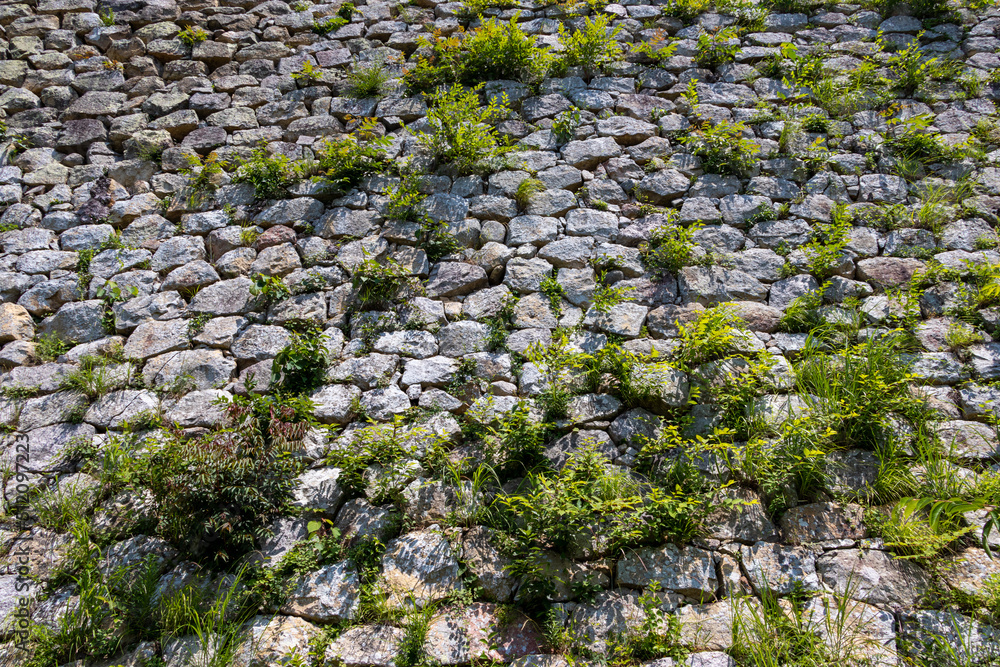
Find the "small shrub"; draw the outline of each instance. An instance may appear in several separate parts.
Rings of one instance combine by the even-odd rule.
[[[557,114],[553,120],[551,130],[557,141],[561,144],[570,141],[574,136],[575,131],[579,124],[581,119],[580,111],[576,108]]]
[[[662,6],[661,10],[664,16],[674,17],[684,20],[691,20],[703,13],[711,11],[712,5],[712,0],[669,0],[666,4]]]
[[[742,122],[733,123],[722,121],[713,126],[709,122],[705,122],[700,129],[694,129],[682,141],[693,153],[701,158],[703,167],[708,173],[727,174],[743,176],[751,172],[756,162],[756,156],[759,152],[759,146],[753,141],[744,137],[745,126]]]
[[[229,562],[254,548],[257,540],[266,536],[273,520],[289,511],[292,491],[301,466],[291,454],[300,447],[312,422],[311,405],[308,401],[275,395],[251,395],[221,402],[231,427],[196,438],[171,437],[163,448],[151,455],[148,480],[160,517],[160,531],[188,553],[208,557],[217,562]]]
[[[500,417],[496,425],[485,424],[482,436],[482,446],[487,462],[497,470],[499,476],[504,479],[521,476],[538,466],[544,459],[543,453],[547,425],[532,418],[527,404],[520,400],[512,411]]]
[[[302,64],[299,70],[291,73],[292,78],[297,82],[307,85],[313,85],[322,79],[322,69],[314,66],[312,60],[305,60]]]
[[[318,19],[313,21],[313,31],[324,36],[334,33],[347,24],[350,20],[337,15]]]
[[[582,67],[588,76],[606,71],[609,66],[621,60],[622,56],[622,49],[616,38],[623,27],[619,26],[609,30],[610,16],[602,15],[595,19],[585,18],[583,26],[571,33],[560,23],[559,30],[559,40],[563,47],[562,58],[565,65],[571,67],[577,66]]]
[[[347,96],[358,99],[367,98],[378,98],[384,95],[386,85],[390,77],[383,63],[377,62],[367,66],[354,66],[347,72],[347,86],[344,91]]]
[[[177,38],[185,44],[192,47],[196,44],[206,40],[208,37],[208,33],[203,29],[197,26],[188,26],[179,32]]]
[[[734,62],[739,46],[738,34],[733,28],[725,28],[713,33],[702,33],[697,40],[695,61],[702,67],[714,68],[720,65]]]
[[[699,312],[696,317],[689,322],[677,322],[679,345],[673,355],[676,365],[685,370],[692,370],[699,365],[713,359],[721,357],[730,352],[741,328],[745,326],[743,322],[731,307],[723,305]]]
[[[426,251],[429,262],[437,262],[447,256],[460,251],[464,246],[450,230],[448,223],[442,220],[434,220],[425,216],[417,235],[420,246]]]
[[[626,301],[634,288],[629,286],[609,286],[606,281],[606,271],[599,271],[596,277],[594,293],[592,299],[592,306],[598,312],[607,313],[615,306]]]
[[[563,286],[553,277],[549,276],[542,280],[540,290],[542,294],[546,296],[549,301],[549,308],[556,317],[561,317],[561,311],[560,302],[564,294]]]
[[[272,367],[271,386],[294,393],[308,392],[323,384],[326,370],[329,364],[329,353],[326,347],[326,338],[318,331],[314,329],[294,334],[290,343],[275,356]]]
[[[885,145],[893,154],[904,160],[917,162],[923,165],[953,162],[961,156],[961,152],[943,144],[938,134],[925,131],[933,119],[929,116],[921,115],[904,122],[902,131],[886,139]]]
[[[482,15],[488,10],[492,8],[509,8],[518,6],[516,0],[463,0],[461,9],[459,13],[460,17],[471,19]]]
[[[287,156],[280,154],[269,155],[265,145],[261,145],[253,149],[250,158],[238,164],[233,175],[232,182],[237,183],[248,183],[254,187],[255,196],[258,200],[279,199],[287,198],[289,194],[287,188],[295,182],[295,171],[291,161]]]
[[[113,27],[116,23],[116,16],[114,10],[109,7],[98,12],[99,17],[103,26],[108,27]]]
[[[185,158],[188,163],[188,167],[178,170],[181,174],[187,176],[187,186],[190,190],[189,203],[195,206],[214,193],[218,186],[216,176],[223,172],[223,167],[219,160],[218,155],[213,151],[203,159],[194,154],[185,154]]]
[[[260,298],[266,306],[268,306],[289,297],[291,293],[289,288],[279,276],[266,276],[259,274],[252,278],[253,283],[250,288],[250,294]]]
[[[897,558],[911,559],[932,563],[943,550],[963,536],[973,530],[973,526],[962,526],[961,513],[975,510],[974,506],[956,501],[953,505],[943,503],[936,504],[934,514],[924,510],[936,503],[930,498],[924,499],[904,499],[894,506],[887,520],[879,526],[886,547],[894,552]]]
[[[515,193],[514,198],[519,207],[523,210],[527,208],[532,197],[536,194],[543,192],[547,189],[544,183],[537,178],[529,177],[520,182]]]
[[[463,43],[462,70],[461,82],[472,85],[487,81],[504,80],[514,80],[527,83],[539,81],[545,76],[553,59],[547,49],[535,47],[534,38],[525,34],[518,25],[519,12],[515,13],[507,23],[494,18],[486,19],[479,28],[466,37]]]
[[[131,367],[116,367],[111,360],[95,356],[87,355],[81,358],[79,367],[64,378],[61,385],[65,390],[82,392],[91,400],[98,398],[113,390],[126,386],[131,380]]]
[[[808,258],[808,269],[818,280],[822,281],[830,277],[841,263],[843,251],[848,241],[848,235],[852,228],[851,220],[846,216],[835,216],[831,223],[819,223],[814,226],[813,238],[802,247]]]
[[[486,107],[479,107],[479,87],[468,91],[459,86],[453,86],[448,89],[428,96],[432,104],[427,114],[427,120],[432,130],[419,134],[418,141],[437,159],[453,164],[461,175],[489,171],[491,163],[505,151],[498,134],[493,124],[505,117],[506,96],[502,105],[492,98]]]
[[[402,289],[409,275],[403,267],[393,260],[380,260],[373,258],[366,258],[354,271],[352,275],[352,286],[362,307],[379,306],[392,302]]]
[[[685,266],[690,264],[694,256],[695,245],[692,240],[693,234],[699,228],[698,224],[685,227],[675,223],[671,223],[657,227],[651,231],[649,243],[643,244],[640,248],[644,265],[650,270],[662,275],[666,273],[675,273]]]
[[[378,131],[381,127],[375,119],[371,118],[365,120],[355,133],[336,139],[327,140],[319,149],[315,168],[320,172],[316,178],[327,184],[332,194],[344,194],[364,177],[384,170],[390,163],[384,152],[391,142],[387,137],[378,135]]]
[[[239,239],[242,247],[252,247],[261,235],[261,231],[255,226],[246,225],[241,227]]]
[[[55,361],[58,357],[69,351],[73,343],[60,339],[55,333],[46,335],[40,335],[35,342],[35,355],[40,361],[47,362]]]
[[[922,31],[916,39],[905,48],[891,55],[886,62],[889,69],[894,88],[905,95],[909,96],[916,92],[927,83],[933,80],[948,77],[953,68],[934,57],[926,58],[919,44]]]

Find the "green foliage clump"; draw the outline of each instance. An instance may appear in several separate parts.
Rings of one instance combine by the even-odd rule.
[[[189,201],[190,205],[197,205],[214,193],[218,186],[217,176],[223,172],[223,165],[214,151],[203,159],[195,154],[184,154],[188,166],[179,170],[181,174],[187,176],[187,186],[190,190]]]
[[[848,242],[848,235],[852,228],[850,217],[843,213],[843,209],[838,209],[830,223],[819,223],[814,226],[812,239],[802,247],[808,259],[808,267],[811,274],[821,281],[826,279],[833,275],[836,269],[842,263],[842,253]]]
[[[238,164],[231,180],[235,183],[247,183],[253,186],[256,198],[262,200],[287,198],[289,194],[287,188],[295,182],[296,173],[293,163],[287,156],[280,154],[269,155],[265,146],[261,145],[253,149],[249,159]]]
[[[356,292],[358,301],[362,307],[381,306],[391,302],[399,293],[406,283],[409,275],[401,265],[393,260],[379,260],[375,258],[366,258],[354,270],[352,277],[352,287]]]
[[[674,17],[684,20],[691,20],[703,13],[710,11],[712,7],[712,0],[668,0],[668,2],[660,8],[664,16]]]
[[[79,366],[65,377],[61,383],[61,387],[66,390],[82,392],[91,400],[96,399],[115,389],[123,387],[131,381],[131,366],[115,366],[115,360],[104,357],[85,355],[80,359]]]
[[[646,268],[661,275],[668,273],[675,273],[685,266],[691,264],[694,258],[695,246],[692,239],[694,234],[702,225],[694,224],[686,227],[674,222],[670,222],[652,229],[649,241],[640,246],[643,262]]]
[[[479,104],[479,87],[469,90],[457,85],[429,96],[432,105],[427,114],[427,121],[431,129],[418,135],[418,141],[437,159],[453,165],[460,174],[482,173],[489,170],[493,162],[506,151],[494,126],[492,126],[506,115],[506,96],[501,104],[494,97],[483,108]]]
[[[926,131],[933,119],[928,115],[922,115],[904,121],[902,131],[886,139],[885,145],[891,153],[905,161],[912,161],[925,165],[954,162],[963,156],[963,151],[959,148],[952,148],[942,143],[939,134]]]
[[[622,58],[622,48],[616,39],[622,29],[622,25],[609,29],[610,16],[602,15],[592,20],[590,17],[585,18],[582,26],[570,33],[561,23],[559,27],[559,39],[563,49],[561,56],[564,64],[570,67],[580,66],[588,76],[603,72]]]
[[[349,3],[345,3],[338,14],[313,21],[313,31],[324,36],[334,33],[341,28],[349,23],[353,12],[353,5]],[[350,9],[344,12],[344,8],[350,5]]]
[[[419,222],[418,241],[427,254],[430,261],[434,262],[461,249],[462,245],[451,231],[447,222],[433,219],[426,213],[422,205],[427,196],[419,191],[422,175],[415,172],[405,174],[398,184],[389,191],[389,200],[384,210],[386,217],[406,222]]]
[[[266,537],[273,520],[290,511],[292,494],[301,465],[292,454],[300,448],[312,422],[312,404],[306,399],[252,393],[220,401],[230,426],[197,438],[170,437],[164,446],[150,457],[149,484],[160,518],[159,531],[188,553],[209,558],[218,563],[230,562],[255,548],[257,540]]]
[[[615,286],[607,284],[607,270],[597,272],[595,283],[595,287],[592,299],[592,306],[596,312],[606,313],[610,311],[613,307],[622,303],[629,299],[629,294],[635,290],[630,286]]]
[[[697,40],[695,61],[702,67],[712,68],[735,61],[736,54],[739,49],[738,33],[733,28],[725,28],[713,33],[703,32]]]
[[[250,294],[260,298],[264,305],[271,305],[289,297],[291,293],[289,288],[279,276],[266,276],[262,274],[257,274],[252,279],[253,283],[250,288]]]
[[[494,80],[515,80],[527,83],[537,83],[547,74],[554,61],[548,50],[536,47],[533,39],[520,29],[517,13],[508,23],[494,18],[485,19],[478,28],[463,36],[435,37],[422,43],[431,52],[429,57],[418,57],[416,64],[403,75],[410,92],[430,93],[443,86],[458,84],[473,86]]]
[[[548,424],[538,421],[531,416],[528,405],[520,400],[515,408],[498,419],[495,425],[491,423],[483,425],[480,435],[482,449],[486,460],[497,472],[500,479],[507,479],[524,475],[544,462],[543,452]]]
[[[60,356],[66,353],[72,347],[72,343],[68,341],[64,341],[54,333],[46,335],[39,335],[35,342],[35,355],[40,361],[47,362],[55,361]]]
[[[549,549],[558,553],[614,553],[623,548],[648,543],[658,544],[667,539],[682,543],[700,535],[705,518],[726,503],[689,462],[664,466],[649,484],[642,484],[624,469],[612,465],[591,443],[572,453],[558,470],[534,470],[520,485],[516,492],[498,498],[498,522],[510,538],[508,548],[513,558],[512,574],[525,577],[524,595],[547,595],[550,584],[545,575],[545,554]]]
[[[526,209],[534,195],[544,192],[547,188],[541,180],[533,177],[528,177],[520,182],[515,193],[514,198],[521,210]]]
[[[919,44],[922,32],[907,47],[891,55],[886,62],[894,88],[905,95],[912,95],[929,82],[938,79],[952,77],[955,70],[954,65],[943,62],[935,57],[926,57]]]
[[[560,143],[565,143],[569,141],[573,138],[575,130],[579,126],[581,119],[581,115],[579,110],[575,108],[558,113],[553,120],[551,130],[556,139]]]
[[[899,437],[899,420],[905,421],[920,434],[927,426],[929,412],[925,404],[908,389],[914,378],[909,371],[909,364],[903,355],[908,345],[906,337],[899,331],[878,339],[869,339],[838,353],[815,352],[802,361],[797,369],[799,389],[816,404],[816,409],[838,417],[835,442],[844,448],[857,447],[876,450]]]
[[[562,286],[554,277],[549,276],[542,280],[540,287],[540,292],[548,298],[550,311],[557,317],[561,316],[561,311],[560,302],[564,294],[564,290]]]
[[[484,20],[479,28],[466,37],[463,43],[463,69],[461,82],[469,84],[499,80],[515,80],[525,82],[540,81],[548,71],[552,60],[548,50],[536,47],[533,39],[524,33],[518,25],[519,12],[516,12],[507,23],[494,18]]]
[[[684,370],[690,370],[710,360],[722,357],[732,350],[741,329],[745,329],[745,324],[731,306],[721,305],[700,312],[689,322],[677,322],[677,337],[679,344],[673,354],[673,360],[678,367]]]
[[[294,393],[301,393],[311,391],[323,383],[326,370],[329,364],[329,352],[326,346],[326,339],[317,329],[309,329],[303,332],[293,334],[291,342],[275,356],[272,367],[271,386]]]
[[[349,97],[360,99],[381,97],[385,92],[386,85],[389,80],[390,76],[383,63],[376,62],[368,66],[355,66],[347,74],[347,86],[344,93]]]
[[[327,184],[332,194],[344,194],[366,176],[381,172],[391,164],[384,151],[390,144],[390,138],[378,135],[379,124],[374,118],[367,118],[354,133],[335,139],[327,140],[319,149],[316,158],[317,179]]]
[[[445,257],[461,250],[463,246],[459,240],[450,230],[448,223],[442,220],[434,220],[426,215],[417,234],[420,245],[425,251],[430,262],[437,262]]]
[[[322,69],[314,66],[311,60],[307,60],[302,63],[300,70],[291,73],[292,78],[297,82],[307,85],[311,85],[321,80],[322,76]]]
[[[742,122],[732,123],[724,120],[714,125],[706,121],[700,129],[693,129],[682,141],[696,155],[701,158],[703,167],[708,173],[727,174],[741,176],[749,174],[756,164],[756,156],[760,150],[758,144],[744,136],[746,128]]]
[[[197,26],[192,26],[187,27],[180,31],[177,37],[182,42],[189,46],[193,46],[198,43],[205,41],[208,37],[207,31]]]

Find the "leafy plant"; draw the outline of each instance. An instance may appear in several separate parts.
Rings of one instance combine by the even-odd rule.
[[[260,200],[288,198],[289,194],[287,188],[294,183],[296,174],[292,163],[287,156],[280,154],[269,155],[265,145],[259,145],[252,150],[250,158],[237,164],[231,180],[235,183],[248,183],[254,187],[255,197]]]
[[[557,317],[561,317],[561,311],[560,302],[564,294],[563,286],[553,277],[549,276],[542,280],[540,287],[541,293],[546,296],[549,301],[549,307],[552,313]]]
[[[291,73],[292,78],[297,82],[307,85],[314,84],[322,79],[322,69],[314,66],[312,60],[305,60],[301,65],[300,69]]]
[[[391,259],[382,261],[372,258],[367,258],[356,267],[352,275],[352,286],[362,307],[383,305],[392,301],[398,294],[403,287],[409,275],[405,269],[398,263]]]
[[[521,181],[518,185],[514,198],[520,208],[523,210],[527,208],[532,197],[536,194],[543,192],[547,189],[544,183],[536,178],[530,177]]]
[[[715,32],[703,32],[697,39],[695,60],[701,67],[714,68],[734,61],[739,47],[738,33],[732,28],[724,28]]]
[[[346,18],[339,15],[333,15],[320,20],[314,20],[312,27],[314,32],[324,36],[334,33],[344,26],[349,22],[350,17]]]
[[[616,41],[622,25],[609,29],[610,16],[605,14],[593,19],[585,17],[583,26],[571,33],[560,23],[559,28],[559,40],[563,48],[562,59],[568,67],[581,66],[588,76],[603,72],[622,58],[622,48]]]
[[[418,241],[427,254],[428,260],[432,262],[438,262],[444,257],[460,251],[464,247],[457,237],[451,232],[448,223],[442,220],[434,220],[426,216],[418,232]]]
[[[68,341],[63,341],[56,333],[45,335],[39,335],[35,342],[35,356],[40,360],[44,362],[49,362],[54,361],[60,356],[66,353],[72,348],[72,343]]]
[[[527,83],[539,81],[546,75],[552,61],[548,49],[536,47],[534,39],[523,32],[518,23],[520,12],[515,12],[508,23],[494,18],[485,19],[478,29],[468,35],[463,42],[462,69],[461,82],[472,85],[482,82],[500,80],[515,80]]]
[[[808,269],[818,280],[822,281],[832,276],[842,261],[842,253],[848,242],[848,235],[852,228],[852,224],[849,217],[842,216],[835,216],[830,223],[819,223],[814,226],[812,239],[802,247],[808,259]]]
[[[178,39],[185,44],[192,47],[196,44],[206,40],[208,36],[207,31],[197,26],[192,25],[181,30],[177,36]]]
[[[905,95],[910,96],[931,80],[949,76],[952,68],[935,57],[926,57],[919,46],[922,32],[906,47],[889,56],[887,64],[895,88]]]
[[[573,108],[573,109],[561,112],[555,116],[552,123],[551,130],[557,141],[562,144],[567,142],[573,138],[576,128],[580,123],[581,117],[579,109]]]
[[[466,90],[457,85],[429,96],[432,105],[427,114],[427,121],[431,129],[418,135],[418,140],[435,158],[454,165],[460,174],[467,174],[487,171],[493,161],[506,151],[497,132],[492,125],[505,116],[506,96],[501,104],[494,98],[484,107],[480,107],[478,93],[481,86],[471,90]]]
[[[368,66],[354,66],[347,72],[347,86],[344,93],[349,97],[359,99],[380,97],[384,94],[385,88],[390,76],[383,63],[376,62]]]
[[[955,499],[944,502],[937,502],[932,498],[908,498],[900,501],[893,508],[888,518],[879,528],[887,548],[893,551],[898,558],[913,559],[931,563],[946,548],[964,535],[973,530],[973,526],[962,526],[961,514],[981,509],[979,505]]]
[[[187,186],[190,190],[189,201],[190,205],[196,205],[204,201],[206,197],[214,193],[218,186],[216,176],[223,172],[223,165],[214,151],[203,159],[196,154],[186,153],[184,156],[188,166],[179,170],[181,174],[187,176]]]
[[[131,366],[122,367],[113,365],[113,361],[106,358],[88,355],[81,358],[79,367],[64,378],[60,386],[66,390],[83,392],[91,401],[113,390],[127,385],[131,379]]]
[[[252,278],[253,283],[250,288],[250,295],[260,297],[265,305],[270,305],[289,297],[291,293],[289,288],[279,276],[266,276],[262,274],[258,274]]]
[[[668,0],[667,4],[664,5],[660,8],[664,16],[674,17],[684,20],[690,20],[695,18],[701,14],[710,11],[712,6],[711,0]]]
[[[759,146],[753,141],[744,137],[746,129],[742,122],[721,121],[714,126],[706,121],[700,129],[693,129],[682,141],[696,155],[702,159],[703,168],[709,173],[728,174],[742,176],[750,173],[755,165],[756,156],[759,152]]]
[[[886,140],[886,147],[895,155],[905,160],[914,161],[924,165],[953,162],[962,156],[962,150],[943,145],[939,134],[924,131],[933,120],[929,115],[920,115],[903,122],[902,132],[898,132]]]
[[[109,7],[97,12],[103,26],[108,27],[113,27],[116,23],[116,17],[113,9]]]
[[[607,284],[607,271],[599,271],[596,276],[594,293],[592,299],[592,307],[598,312],[607,313],[615,306],[626,301],[630,293],[634,291],[634,288],[630,286],[612,286]]]
[[[272,367],[271,386],[295,393],[301,393],[311,391],[322,384],[329,364],[329,353],[326,347],[326,339],[318,330],[312,329],[304,332],[293,334],[291,342],[275,356]]]
[[[652,229],[648,242],[640,246],[643,263],[648,269],[661,275],[668,273],[675,273],[692,262],[694,256],[695,246],[692,239],[694,232],[701,227],[697,224],[686,227],[680,225],[675,222],[671,222]],[[676,219],[676,213],[672,218]]]
[[[731,351],[741,329],[745,329],[745,324],[730,306],[721,305],[701,311],[689,322],[677,322],[677,338],[680,343],[673,353],[673,359],[678,367],[685,370],[690,370],[707,361],[723,356]]]
[[[351,134],[335,139],[327,140],[317,152],[316,168],[319,173],[316,178],[326,183],[329,187],[332,194],[343,194],[353,187],[364,177],[384,170],[390,164],[384,150],[390,145],[390,138],[379,135],[378,131],[381,127],[373,117],[364,120],[358,130]]]
[[[189,554],[205,556],[217,562],[229,562],[254,548],[256,541],[267,535],[272,521],[290,509],[291,494],[301,465],[292,454],[300,447],[312,422],[312,407],[309,400],[278,395],[251,394],[219,401],[230,426],[196,438],[184,438],[177,434],[169,437],[165,445],[150,457],[148,484],[160,515],[160,531]]]

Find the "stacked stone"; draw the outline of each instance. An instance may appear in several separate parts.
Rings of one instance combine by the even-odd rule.
[[[311,394],[319,421],[343,426],[342,434],[311,433],[295,504],[334,522],[345,535],[374,535],[388,543],[379,575],[391,607],[420,607],[447,598],[475,579],[483,600],[437,612],[423,651],[444,666],[486,657],[521,667],[562,665],[532,625],[497,608],[518,599],[518,585],[489,527],[446,527],[463,508],[461,488],[427,479],[418,455],[382,483],[402,493],[399,506],[346,498],[324,454],[352,443],[364,416],[382,424],[416,407],[435,411],[419,428],[459,448],[463,413],[503,414],[546,391],[546,369],[518,357],[568,328],[572,349],[593,353],[614,340],[637,354],[670,354],[682,323],[713,306],[729,304],[747,325],[738,351],[771,354],[774,383],[753,409],[775,423],[808,409],[794,389],[793,365],[808,335],[779,332],[779,320],[796,299],[821,289],[802,248],[841,203],[857,214],[876,204],[919,209],[921,186],[967,178],[976,184],[962,211],[939,230],[853,226],[823,297],[833,318],[852,299],[874,331],[900,314],[899,290],[933,259],[949,269],[999,265],[1000,151],[942,166],[922,184],[883,172],[885,115],[867,110],[830,123],[829,135],[803,133],[790,154],[780,140],[788,120],[756,121],[759,103],[784,103],[790,87],[754,68],[786,45],[828,55],[823,67],[846,74],[875,52],[876,35],[901,49],[917,39],[927,55],[960,60],[966,76],[982,82],[976,95],[944,82],[928,96],[899,100],[901,117],[928,116],[946,146],[964,143],[978,123],[995,118],[1000,86],[989,78],[1000,66],[1000,12],[961,9],[955,21],[928,27],[910,15],[883,16],[850,4],[766,16],[763,30],[742,35],[734,62],[707,70],[696,63],[697,36],[737,22],[722,12],[682,22],[639,0],[605,6],[625,48],[666,35],[676,39],[676,53],[658,65],[635,53],[598,77],[575,70],[532,86],[512,81],[487,82],[483,96],[507,95],[513,114],[498,127],[514,146],[502,171],[458,177],[445,166],[423,179],[424,211],[453,232],[462,249],[432,262],[412,226],[386,218],[387,189],[399,180],[378,174],[336,199],[310,179],[294,183],[286,200],[258,202],[253,187],[218,173],[210,197],[191,196],[189,155],[236,164],[260,145],[295,160],[312,158],[325,140],[356,130],[361,118],[375,118],[389,139],[388,158],[431,164],[413,137],[428,128],[426,101],[398,84],[379,100],[347,97],[345,73],[358,66],[385,67],[394,78],[426,52],[424,37],[455,34],[464,23],[459,2],[359,3],[347,24],[324,36],[312,29],[340,5],[237,0],[43,0],[0,4],[0,106],[8,135],[0,176],[0,366],[0,421],[28,439],[34,471],[57,473],[61,488],[94,489],[95,480],[62,464],[74,442],[101,443],[149,411],[195,436],[224,422],[217,399],[268,388],[272,361],[291,339],[288,322],[309,321],[322,329],[332,361],[324,385]],[[662,545],[617,555],[601,551],[599,535],[583,536],[575,553],[549,555],[557,614],[597,654],[611,637],[643,623],[639,593],[658,581],[665,611],[679,616],[694,665],[730,665],[733,616],[749,613],[739,593],[816,594],[805,612],[822,635],[830,593],[854,599],[849,619],[870,641],[874,664],[897,665],[897,639],[934,633],[996,645],[997,630],[957,613],[921,608],[933,577],[914,562],[894,559],[879,539],[868,539],[859,504],[876,479],[878,461],[870,451],[833,453],[827,501],[795,505],[773,523],[749,488],[732,492],[751,504],[717,517],[703,537],[686,546]],[[1000,459],[1000,444],[990,420],[1000,406],[998,308],[982,309],[978,340],[961,359],[946,341],[962,284],[947,280],[920,293],[913,383],[946,419],[935,424],[962,478]],[[557,467],[589,445],[620,467],[632,468],[645,435],[691,399],[691,376],[671,368],[649,368],[657,390],[649,406],[629,409],[610,393],[575,395],[545,456]],[[293,649],[303,652],[322,624],[352,620],[358,606],[359,574],[343,561],[307,575],[284,607],[254,621],[239,664],[272,665]],[[709,173],[676,135],[707,122],[744,122],[761,158],[745,177]],[[351,277],[366,258],[397,261],[422,283],[421,291],[380,314],[360,311]],[[667,217],[648,204],[676,209],[680,224],[698,223],[695,255],[719,257],[663,275],[647,270],[640,247]],[[376,667],[392,666],[406,633],[392,625],[358,625],[343,633],[326,651],[330,662]],[[166,591],[198,569],[161,538],[137,534],[106,549],[106,568],[155,555]],[[0,533],[0,551],[26,544],[35,574],[44,580],[71,547],[71,537],[36,526],[19,534],[10,523]],[[557,46],[559,24],[576,25],[553,7],[524,2],[489,14],[516,21],[541,46]],[[119,347],[127,360],[107,368],[117,388],[93,399],[62,384],[85,358]],[[977,545],[947,557],[946,586],[972,593],[1000,569]],[[152,512],[149,497],[125,492],[94,510],[99,532]],[[273,562],[307,535],[307,518],[286,518],[260,550]],[[69,585],[33,607],[35,617],[53,625],[73,607],[75,593]],[[310,289],[266,305],[251,290],[258,274]],[[630,296],[604,313],[593,304],[601,260],[615,264],[605,279]],[[516,296],[506,351],[488,351],[489,323]],[[16,566],[8,557],[0,578],[0,616],[15,610]],[[167,665],[184,665],[201,647],[191,636],[161,647]],[[36,359],[40,335],[74,343],[53,362]],[[551,128],[557,114],[579,108],[581,121],[564,143]],[[821,136],[829,152],[818,169],[799,156]],[[467,361],[475,386],[461,395],[449,391]],[[517,188],[530,177],[546,186],[521,207]],[[177,37],[188,25],[206,29],[209,38],[190,45]],[[541,289],[550,277],[563,288],[557,309]],[[591,601],[579,600],[575,582],[595,583],[600,590]],[[122,663],[154,654],[157,647],[141,643]],[[108,307],[103,294],[112,284],[127,297]],[[90,283],[80,283],[80,256],[89,257]],[[294,77],[307,63],[321,72],[310,80]],[[704,403],[692,411],[709,425],[713,414]],[[387,329],[365,342],[366,322]],[[17,455],[12,436],[2,456]],[[401,513],[410,532],[396,533]]]

